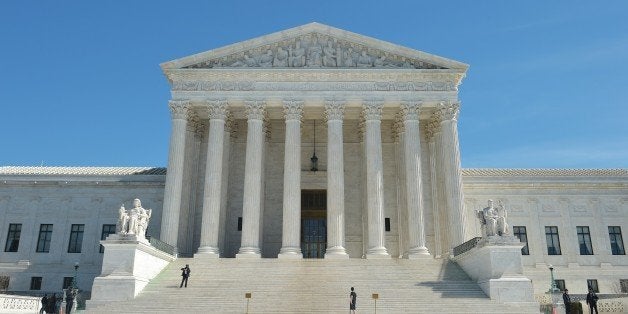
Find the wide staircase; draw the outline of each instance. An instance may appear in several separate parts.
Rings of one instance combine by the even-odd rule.
[[[180,258],[169,265],[132,301],[114,303],[87,310],[87,313],[348,313],[350,287],[354,287],[357,294],[357,313],[539,313],[539,307],[503,305],[490,300],[482,291],[455,263],[436,259],[414,260],[393,259],[385,260],[372,260],[354,259],[337,261],[307,259],[296,261],[273,259],[246,260],[242,259],[218,259]],[[188,263],[192,271],[187,288],[179,288],[181,270]],[[251,293],[251,299],[245,299],[245,293]],[[378,294],[378,300],[373,299],[373,294]]]

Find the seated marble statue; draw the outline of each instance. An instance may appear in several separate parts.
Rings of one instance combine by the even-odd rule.
[[[496,209],[493,206],[493,201],[488,199],[488,206],[481,211],[481,214],[483,225],[482,227],[484,228],[483,236],[492,236],[497,234],[497,218],[498,218]]]
[[[506,210],[501,202],[499,202],[497,208],[496,207],[497,217],[497,234],[500,235],[505,235],[510,234],[509,226],[506,220],[507,218],[507,214]]]
[[[139,239],[144,239],[149,220],[152,214],[152,210],[143,208],[139,199],[134,199],[133,204],[133,208],[126,210],[123,205],[119,210],[119,217],[117,225],[117,233],[123,235],[136,235]]]
[[[288,65],[288,52],[281,47],[278,47],[278,48],[273,61],[273,66],[276,67],[287,67]]]

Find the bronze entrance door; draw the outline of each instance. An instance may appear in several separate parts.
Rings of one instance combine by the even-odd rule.
[[[301,248],[304,258],[323,258],[326,250],[327,241],[326,226],[326,190],[303,190],[301,197]]]

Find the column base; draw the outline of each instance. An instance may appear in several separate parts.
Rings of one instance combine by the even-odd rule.
[[[285,248],[281,248],[279,255],[278,253],[278,258],[281,259],[302,259],[303,257],[301,250],[299,247],[283,247]]]
[[[324,256],[325,259],[349,259],[349,255],[346,252],[345,248],[341,246],[338,246],[327,249]]]
[[[367,259],[390,259],[391,257],[389,253],[387,251],[385,247],[377,247],[373,248],[370,248],[367,253],[366,256]]]
[[[253,258],[253,259],[257,258],[261,258],[261,254],[259,248],[255,247],[241,247],[238,253],[236,254],[236,258]]]
[[[219,258],[220,256],[220,252],[218,248],[206,246],[207,247],[200,247],[194,255],[195,258],[199,257],[200,258]]]
[[[420,259],[432,257],[426,247],[417,247],[409,250],[408,253],[407,258],[410,259]]]

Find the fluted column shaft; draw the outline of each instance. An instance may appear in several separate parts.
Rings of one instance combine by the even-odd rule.
[[[303,101],[284,101],[284,110],[286,130],[285,136],[284,165],[283,200],[283,221],[282,246],[278,258],[295,258],[299,259],[303,257],[301,251],[300,245],[301,205],[301,189],[300,185],[301,173],[301,124]]]
[[[464,205],[464,199],[462,185],[462,177],[459,146],[457,126],[457,116],[459,112],[459,104],[441,104],[438,110],[438,114],[440,118],[441,132],[443,148],[443,167],[445,171],[445,196],[448,201],[450,232],[450,249],[465,242],[466,232],[466,219]]]
[[[197,253],[206,256],[219,257],[220,253],[218,242],[219,238],[221,202],[223,160],[225,121],[228,113],[226,101],[213,101],[209,103],[209,133],[207,149],[203,206],[201,229],[200,246]]]
[[[345,247],[345,221],[344,217],[345,205],[344,185],[343,128],[344,103],[332,101],[326,102],[326,109],[325,113],[327,121],[328,130],[327,171],[328,192],[327,197],[327,249],[325,254],[325,258],[348,258]]]
[[[434,251],[433,253],[436,258],[440,257],[442,253],[442,237],[443,231],[440,217],[442,209],[439,198],[439,187],[437,173],[438,169],[437,167],[436,136],[436,132],[438,125],[435,121],[431,120],[425,128],[427,134],[429,153],[430,175],[430,190],[432,202],[434,234]]]
[[[381,102],[370,101],[364,103],[365,131],[366,153],[367,195],[367,200],[369,244],[367,254],[367,258],[391,258],[385,247],[384,221],[383,171],[381,137],[381,112],[383,105]]]
[[[165,188],[163,209],[160,236],[161,240],[175,247],[177,247],[181,200],[185,152],[185,141],[187,125],[187,120],[190,106],[188,101],[179,101],[171,100],[169,104],[172,116],[172,129],[171,133],[169,154]]]
[[[246,101],[246,108],[248,120],[247,123],[247,139],[245,169],[244,196],[243,205],[243,227],[241,241],[241,246],[236,258],[257,257],[261,257],[259,245],[260,239],[260,230],[262,183],[263,141],[264,141],[263,122],[265,111],[265,103],[261,101]]]
[[[404,142],[406,190],[406,194],[408,217],[408,258],[415,258],[430,255],[426,246],[423,213],[422,181],[421,162],[420,134],[419,117],[419,105],[415,103],[402,104],[401,109],[405,131]]]

